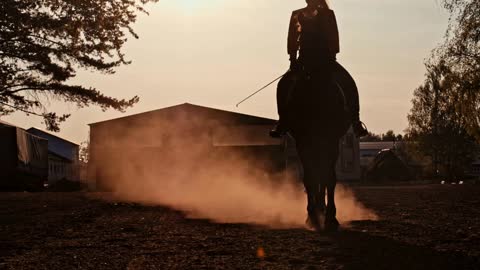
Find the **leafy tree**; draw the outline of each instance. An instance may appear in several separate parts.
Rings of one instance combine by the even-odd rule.
[[[361,138],[360,139],[361,142],[372,142],[391,141],[399,141],[403,140],[403,136],[400,134],[395,134],[393,130],[389,130],[384,134],[376,134],[371,132],[370,131],[368,135]]]
[[[457,99],[457,105],[453,108],[458,115],[466,119],[463,124],[466,130],[480,142],[480,37],[480,1],[476,0],[443,0],[445,8],[450,12],[450,24],[446,34],[446,38],[445,43],[436,50],[434,57],[441,59],[450,70],[451,82],[450,90],[455,93],[455,99]]]
[[[474,157],[479,148],[474,139],[467,131],[466,126],[468,119],[458,112],[457,107],[460,101],[456,86],[457,77],[445,61],[438,61],[440,62],[427,64],[427,71],[425,83],[414,91],[413,106],[408,116],[409,126],[407,133],[409,140],[414,142],[415,147],[418,152],[432,159],[434,173],[443,170],[448,178],[455,179],[461,176]]]
[[[361,137],[360,140],[362,142],[377,142],[382,140],[382,139],[381,135],[376,134],[372,132],[369,132],[367,136]]]
[[[396,136],[393,130],[389,130],[384,134],[382,136],[382,141],[394,141],[396,140]]]
[[[89,149],[90,143],[89,141],[85,141],[81,143],[79,151],[79,158],[82,163],[88,164],[90,154]]]
[[[127,39],[128,33],[138,38],[131,26],[136,20],[137,12],[145,12],[143,6],[148,2],[156,2],[156,0],[3,0],[0,3],[0,61],[0,115],[6,115],[16,111],[42,116],[46,125],[49,130],[58,131],[60,122],[65,121],[69,114],[59,115],[46,107],[46,101],[53,99],[73,103],[80,107],[92,105],[100,106],[104,110],[111,108],[122,111],[138,102],[139,98],[135,96],[130,99],[118,99],[104,95],[95,88],[79,85],[71,85],[66,82],[75,76],[78,68],[109,74],[114,73],[114,68],[122,65],[129,64],[121,50]]]

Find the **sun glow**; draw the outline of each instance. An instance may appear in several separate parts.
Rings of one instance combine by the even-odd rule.
[[[197,8],[205,4],[204,2],[208,2],[209,1],[195,0],[176,0],[181,7],[190,9]]]

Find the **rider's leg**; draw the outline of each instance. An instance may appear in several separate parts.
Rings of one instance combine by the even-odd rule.
[[[334,73],[337,81],[341,81],[342,88],[350,115],[349,115],[352,126],[355,133],[358,137],[362,137],[368,135],[368,131],[360,120],[360,111],[359,96],[358,89],[355,82],[346,69],[337,62],[335,62],[335,71]]]
[[[279,117],[279,120],[272,130],[270,132],[270,136],[276,138],[280,137],[286,133],[288,129],[286,122],[286,118],[288,117],[288,108],[290,99],[290,95],[294,88],[297,80],[298,75],[293,71],[288,71],[280,80],[277,87],[277,92],[276,96],[277,100],[277,109]]]

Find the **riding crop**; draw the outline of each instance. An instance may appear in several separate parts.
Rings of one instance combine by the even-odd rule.
[[[238,106],[252,97],[266,88],[275,82],[281,79],[287,73],[285,73],[264,86],[247,97],[243,99],[243,100],[236,104],[236,107],[238,107]]]

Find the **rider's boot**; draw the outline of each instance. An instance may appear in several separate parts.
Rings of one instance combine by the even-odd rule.
[[[276,125],[274,127],[269,133],[270,136],[274,138],[280,138],[285,135],[287,131],[285,127],[284,126],[281,121],[278,121]]]
[[[325,217],[324,228],[325,226],[325,231],[330,232],[334,232],[338,231],[339,225],[340,225],[337,219],[336,218],[336,210],[335,206],[329,205],[327,205],[326,213]]]

